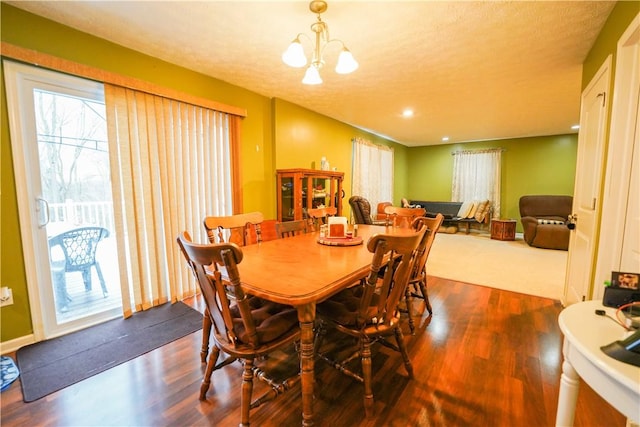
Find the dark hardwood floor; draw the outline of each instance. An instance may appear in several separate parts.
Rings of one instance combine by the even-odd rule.
[[[400,355],[381,346],[374,347],[373,366],[373,387],[376,417],[368,420],[363,418],[362,385],[338,372],[321,361],[316,362],[316,396],[314,404],[317,426],[527,426],[554,426],[562,358],[561,353],[562,337],[556,321],[562,306],[557,301],[430,277],[429,287],[434,316],[417,318],[418,328],[415,336],[409,336],[407,326],[405,339],[414,365],[415,380],[408,380]],[[137,358],[32,403],[23,403],[19,380],[1,394],[1,426],[238,426],[241,365],[235,363],[215,372],[207,401],[199,402],[198,395],[204,366],[200,362],[201,330]],[[301,426],[301,406],[298,386],[288,393],[252,411],[252,424],[256,426]],[[582,382],[577,407],[575,426],[625,426],[625,418]],[[293,368],[277,357],[268,361],[287,369]],[[267,388],[256,380],[255,396]],[[201,300],[186,301],[202,311]],[[416,303],[417,311],[422,312],[423,304]]]

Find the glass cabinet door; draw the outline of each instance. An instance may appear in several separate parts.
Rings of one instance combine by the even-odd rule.
[[[281,221],[289,221],[294,220],[295,213],[294,200],[294,177],[284,177],[284,175],[281,179],[280,198],[282,205],[282,216]]]
[[[311,208],[326,207],[330,205],[330,180],[323,178],[313,178],[312,181],[312,204]]]

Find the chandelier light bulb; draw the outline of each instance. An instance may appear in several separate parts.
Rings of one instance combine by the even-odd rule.
[[[301,43],[299,37],[296,37],[292,42],[287,49],[282,55],[282,59],[284,63],[292,67],[296,68],[300,68],[305,66],[307,62],[307,58],[306,57]]]
[[[282,59],[284,63],[292,67],[300,68],[306,66],[307,60],[300,40],[300,36],[304,36],[313,42],[315,39],[315,46],[312,53],[310,66],[307,69],[304,77],[302,83],[310,85],[315,85],[323,83],[318,70],[325,64],[323,57],[323,53],[326,46],[331,43],[340,43],[342,47],[335,69],[336,73],[341,74],[349,74],[357,69],[360,66],[351,53],[340,39],[330,39],[328,25],[321,18],[321,14],[327,10],[327,2],[322,0],[318,0],[309,2],[309,9],[312,13],[317,14],[317,21],[311,25],[311,29],[314,34],[313,39],[303,33],[299,33],[287,49],[282,55]]]
[[[356,70],[359,65],[349,50],[345,46],[339,56],[337,64],[335,68],[336,73],[341,74],[348,74]]]
[[[322,84],[322,81],[323,82],[318,70],[314,65],[310,65],[308,68],[302,81],[303,84],[311,85],[315,85]]]

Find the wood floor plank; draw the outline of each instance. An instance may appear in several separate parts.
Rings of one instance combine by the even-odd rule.
[[[429,291],[434,314],[428,318],[420,301],[415,302],[416,312],[424,314],[416,320],[416,335],[411,336],[406,327],[405,339],[416,377],[408,380],[400,355],[388,348],[373,346],[373,386],[376,418],[363,419],[362,385],[320,361],[316,362],[316,389],[314,405],[317,425],[333,427],[350,426],[509,426],[554,426],[562,358],[561,354],[562,338],[557,322],[561,307],[558,301],[436,278],[429,278]],[[198,401],[198,394],[204,368],[200,361],[201,332],[196,332],[128,362],[34,402],[23,403],[19,380],[1,394],[0,423],[3,427],[14,426],[235,426],[239,424],[240,365],[235,363],[215,372],[207,401]],[[252,411],[252,425],[285,427],[301,425],[300,389],[298,385],[289,393]],[[625,426],[625,418],[582,382],[578,402],[575,426]],[[265,362],[280,369],[297,369],[295,365],[285,367],[284,358],[275,357]],[[203,311],[202,301],[195,299],[186,302]],[[267,388],[257,380],[254,393],[258,395]]]

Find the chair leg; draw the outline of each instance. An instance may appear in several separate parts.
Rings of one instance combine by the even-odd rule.
[[[107,290],[105,281],[103,276],[101,270],[99,263],[96,261],[94,265],[100,282],[103,293],[103,295],[105,298],[109,295]]]
[[[413,318],[413,297],[410,286],[407,286],[405,292],[405,297],[406,309],[408,317],[408,321],[411,335],[415,335],[415,326]]]
[[[405,368],[409,376],[412,380],[414,377],[413,371],[412,364],[408,355],[404,341],[404,338],[401,330],[399,326],[397,326],[394,331],[395,332],[395,336],[397,343],[398,349],[402,356],[405,366]]]
[[[219,356],[220,351],[218,347],[214,346],[209,357],[209,361],[208,361],[203,379],[200,390],[200,394],[199,399],[202,401],[206,400],[206,394],[210,386],[212,374],[216,367],[216,363]]]
[[[201,363],[206,363],[209,347],[209,342],[211,333],[212,323],[209,314],[208,308],[205,308],[205,311],[203,317],[202,337],[201,358]]]
[[[368,419],[374,416],[374,404],[371,384],[372,378],[372,367],[370,342],[367,337],[366,338],[361,339],[361,357],[364,391],[364,404],[365,414]]]
[[[66,275],[64,270],[53,271],[52,275],[56,298],[56,303],[57,307],[60,312],[64,312],[68,311],[68,302],[73,301],[68,293],[66,285]]]
[[[425,301],[426,308],[430,315],[434,314],[433,313],[432,307],[429,300],[427,290],[427,280],[426,271],[423,269],[420,279],[416,282],[410,284],[410,288],[411,287],[415,288],[417,284],[417,289],[415,289],[416,293],[412,292],[412,296],[416,297],[421,298]],[[418,289],[420,292],[420,294],[417,293]]]
[[[250,404],[250,409],[256,408],[267,402],[271,401],[293,387],[300,382],[300,375],[296,375],[293,377],[288,378],[283,381],[278,381],[268,377],[267,373],[259,368],[255,367],[254,370],[254,377],[264,382],[270,386],[270,390],[269,390]]]
[[[241,400],[241,427],[246,427],[250,426],[249,418],[251,399],[253,388],[253,378],[254,374],[253,371],[254,363],[253,359],[246,359],[244,362],[243,378]]]
[[[91,276],[91,272],[90,267],[81,271],[82,276],[85,287],[85,291],[91,291],[92,287]]]
[[[419,283],[420,292],[422,293],[423,298],[425,302],[426,308],[430,315],[434,314],[433,313],[432,307],[428,296],[426,280],[426,275]]]
[[[324,328],[324,324],[322,320],[318,320],[316,324],[316,331],[314,339],[314,356],[319,354],[320,349],[324,341],[324,340],[326,333],[326,329]]]

